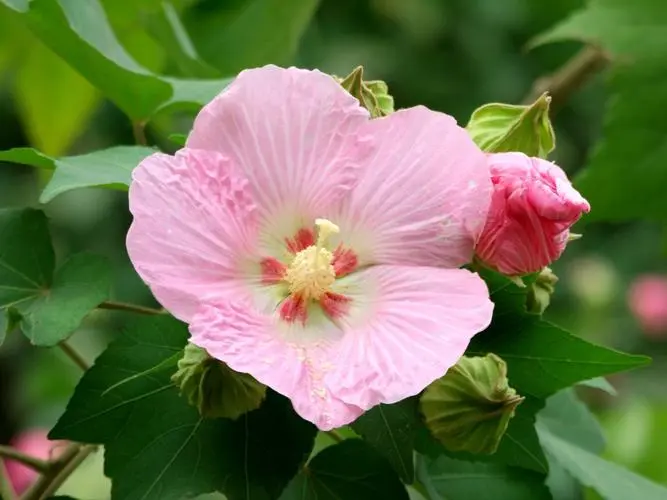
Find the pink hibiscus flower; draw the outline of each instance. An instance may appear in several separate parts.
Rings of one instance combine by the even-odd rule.
[[[191,341],[237,371],[246,373],[291,399],[297,412],[324,430],[345,425],[378,403],[394,403],[417,393],[448,370],[464,352],[472,336],[489,326],[493,308],[484,282],[476,274],[458,268],[469,261],[488,210],[492,186],[485,156],[451,117],[419,107],[399,111],[386,118],[370,120],[368,112],[329,76],[318,71],[270,66],[242,72],[231,85],[199,113],[185,148],[175,155],[153,154],[136,167],[130,191],[130,208],[134,218],[127,241],[131,262],[165,308],[190,325]]]

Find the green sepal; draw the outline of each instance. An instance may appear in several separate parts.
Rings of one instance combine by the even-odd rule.
[[[509,385],[507,377],[507,367],[504,361],[496,355],[490,353],[483,357],[464,357],[443,376],[427,387],[420,398],[420,409],[425,421],[426,426],[434,437],[448,450],[458,452],[464,451],[476,454],[491,454],[495,452],[517,407],[523,400]]]
[[[172,381],[180,388],[181,394],[187,399],[189,403],[197,408],[202,417],[209,418],[223,418],[236,419],[248,412],[259,408],[266,395],[266,387],[255,380],[252,376],[232,370],[225,364],[209,356],[205,350],[192,344],[188,344],[184,350],[183,356],[178,363],[178,370],[172,377]]]
[[[526,298],[526,306],[528,312],[542,315],[549,305],[551,296],[555,290],[555,286],[558,281],[558,278],[549,267],[545,267],[537,276],[533,283],[529,286]]]
[[[359,101],[361,105],[369,111],[372,118],[376,118],[389,115],[394,112],[394,99],[389,93],[387,84],[383,81],[378,80],[368,81],[363,81],[363,66],[358,66],[347,76],[343,78],[333,77],[339,82],[341,86]]]
[[[507,152],[521,152],[529,156],[545,158],[555,147],[555,134],[549,117],[550,97],[545,92],[532,105],[514,105],[499,103],[489,103],[478,108],[473,112],[466,128],[474,141],[483,151],[492,153]]]

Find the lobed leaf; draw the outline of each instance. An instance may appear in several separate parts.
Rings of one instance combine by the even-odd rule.
[[[17,323],[34,345],[51,346],[61,341],[77,329],[83,318],[99,304],[108,298],[111,286],[111,269],[106,259],[95,255],[83,254],[74,255],[54,273],[55,259],[46,217],[43,212],[32,209],[2,209],[0,213],[0,311],[2,336]]]
[[[188,339],[187,326],[168,316],[156,316],[138,319],[96,361],[80,382],[65,412],[51,432],[50,438],[105,444],[105,472],[113,481],[112,499],[174,500],[216,490],[222,491],[229,500],[264,498],[276,498],[306,459],[313,446],[316,428],[295,414],[288,400],[271,392],[262,406],[234,421],[223,419],[202,419],[196,409],[179,396],[177,389],[170,380],[171,372],[152,369],[182,350]]]

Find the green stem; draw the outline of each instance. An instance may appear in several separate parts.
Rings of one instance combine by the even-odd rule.
[[[345,439],[338,431],[332,430],[330,431],[326,431],[326,434],[333,440],[337,443],[339,443],[345,440]]]
[[[4,462],[0,457],[0,497],[4,500],[16,500],[17,497],[9,479],[5,466]]]
[[[10,446],[0,445],[0,457],[13,460],[22,464],[40,473],[45,471],[49,468],[48,462],[32,456],[25,454]]]
[[[20,500],[43,500],[55,493],[58,489],[76,469],[91,452],[95,450],[95,446],[70,443],[58,457],[49,462],[49,467],[41,476],[24,494]]]
[[[133,121],[132,124],[133,133],[135,141],[137,144],[145,146],[147,145],[147,140],[145,132],[146,123],[142,121]]]
[[[596,46],[587,46],[552,74],[537,80],[531,91],[524,100],[523,104],[530,104],[546,91],[552,97],[551,105],[552,114],[567,101],[571,96],[609,63],[609,55]]]
[[[90,365],[86,359],[66,340],[59,344],[60,348],[66,356],[70,358],[76,365],[84,371],[87,371],[90,367]]]
[[[112,301],[106,301],[96,306],[100,309],[111,310],[115,310],[138,313],[140,314],[153,315],[164,314],[167,312],[163,309],[158,309],[147,307],[131,304]]]

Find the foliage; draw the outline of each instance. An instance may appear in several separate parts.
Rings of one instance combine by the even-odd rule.
[[[667,94],[664,83],[667,74],[664,47],[664,31],[667,24],[667,12],[661,2],[653,0],[626,1],[622,0],[590,0],[588,5],[537,38],[533,43],[540,44],[571,39],[598,44],[608,51],[614,62],[609,79],[609,87],[612,95],[609,101],[602,138],[586,169],[577,177],[577,185],[595,208],[591,217],[596,220],[622,221],[641,217],[663,221],[667,218],[662,187],[667,180],[667,172],[663,166],[667,158],[664,148],[661,110],[667,102]]]
[[[175,123],[214,98],[242,69],[268,63],[289,64],[318,7],[317,0],[235,0],[225,9],[215,7],[214,2],[93,0],[0,0],[0,15],[18,30],[14,36],[29,41],[14,83],[19,112],[34,146],[0,150],[0,161],[37,167],[47,182],[39,198],[40,208],[0,208],[0,342],[18,329],[35,345],[71,348],[68,338],[101,307],[151,315],[129,323],[84,374],[50,436],[54,439],[104,446],[104,473],[112,480],[111,500],[174,500],[218,491],[230,499],[406,499],[417,492],[429,500],[485,497],[490,490],[497,499],[547,499],[590,486],[606,499],[665,498],[666,489],[601,457],[605,439],[595,419],[572,389],[581,384],[610,391],[605,376],[644,366],[649,359],[592,343],[526,309],[530,288],[489,270],[480,270],[496,307],[491,325],[472,340],[465,355],[500,360],[495,374],[518,405],[504,415],[490,453],[473,453],[445,447],[430,431],[417,396],[371,409],[351,424],[354,438],[339,430],[332,434],[336,442],[316,451],[317,429],[297,415],[288,399],[270,390],[257,390],[248,411],[231,419],[202,416],[195,406],[206,407],[199,392],[192,407],[171,378],[188,340],[188,327],[164,311],[109,301],[116,277],[111,259],[88,252],[60,252],[46,215],[59,195],[90,187],[115,190],[124,199],[134,167],[156,149],[148,146],[144,130],[149,123],[168,149],[185,144],[185,136]],[[616,57],[610,84],[613,95],[600,144],[588,167],[577,177],[577,185],[593,204],[593,218],[616,221],[637,218],[666,220],[660,185],[667,180],[660,113],[666,99],[663,41],[667,20],[663,6],[654,0],[591,0],[589,5],[535,40],[537,44],[573,38],[601,44]],[[467,129],[485,152],[516,151],[545,158],[556,145],[546,94],[531,105],[487,104],[474,111]],[[104,98],[123,111],[138,144],[113,143],[81,154],[66,155]],[[389,93],[385,82],[363,82],[358,72],[359,93],[384,108],[374,115],[390,114]],[[59,83],[51,88],[34,84],[46,72]],[[227,384],[231,376],[226,370],[215,386]],[[524,277],[529,286],[536,278]]]

